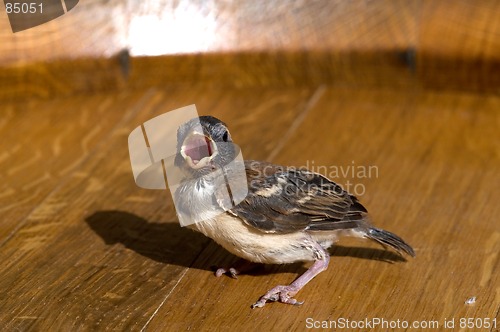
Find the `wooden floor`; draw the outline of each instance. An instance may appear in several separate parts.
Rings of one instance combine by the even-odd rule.
[[[500,96],[421,91],[417,89],[367,89],[325,86],[233,89],[197,86],[80,95],[55,99],[4,103],[0,111],[0,151],[0,224],[0,326],[4,331],[27,330],[47,331],[100,330],[304,330],[312,321],[381,319],[414,322],[437,321],[441,330],[445,321],[455,320],[455,330],[460,330],[460,318],[497,319],[497,327],[482,329],[495,331],[500,328],[500,188]],[[306,166],[334,176],[337,169],[348,173],[333,179],[359,194],[377,226],[393,231],[413,245],[418,257],[405,262],[369,242],[345,240],[334,250],[329,269],[317,277],[296,296],[305,303],[298,307],[275,303],[254,311],[249,306],[273,285],[290,283],[307,265],[267,266],[235,280],[228,277],[215,278],[212,266],[228,266],[237,259],[205,237],[178,225],[169,191],[140,190],[134,183],[128,156],[127,137],[131,130],[149,118],[195,102],[200,113],[218,116],[228,124],[246,159],[260,159],[288,165]],[[374,168],[373,174],[352,174],[352,169]],[[474,296],[475,304],[464,302]]]
[[[302,330],[327,324],[332,329],[346,321],[386,324],[360,330],[465,331],[477,326],[482,331],[500,331],[500,46],[499,1],[338,0],[310,1],[174,1],[84,0],[62,17],[32,29],[12,34],[7,16],[0,7],[0,111],[0,331],[63,331]],[[239,278],[215,277],[213,266],[229,266],[238,259],[202,235],[179,226],[169,191],[139,189],[134,182],[127,147],[128,134],[143,122],[171,110],[195,103],[200,114],[210,114],[225,120],[246,159],[260,159],[286,165],[305,166],[327,175],[358,196],[370,212],[375,225],[400,235],[416,249],[416,258],[405,261],[373,243],[344,239],[333,250],[329,267],[296,295],[302,307],[272,303],[254,311],[249,306],[274,285],[291,283],[309,265],[264,266]]]

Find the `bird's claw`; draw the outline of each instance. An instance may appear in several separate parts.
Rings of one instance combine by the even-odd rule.
[[[252,305],[252,309],[262,307],[264,307],[267,302],[279,302],[287,304],[296,305],[301,305],[305,302],[298,301],[292,297],[299,291],[291,286],[284,286],[280,285],[273,288],[260,298],[257,302]]]
[[[225,274],[230,274],[228,275],[234,279],[235,279],[239,278],[236,276],[240,273],[236,269],[231,267],[231,268],[228,269],[224,268],[218,268],[215,273],[216,278],[217,277],[220,277]]]
[[[216,277],[219,277],[225,274],[226,274],[235,279],[237,279],[240,274],[254,269],[260,265],[256,264],[255,264],[242,259],[241,259],[235,263],[232,268],[220,268],[216,269],[215,274]]]

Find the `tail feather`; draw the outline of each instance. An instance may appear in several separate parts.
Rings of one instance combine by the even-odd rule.
[[[384,246],[388,246],[400,253],[404,252],[410,256],[415,257],[415,253],[412,247],[408,244],[402,239],[396,235],[390,232],[381,229],[373,228],[369,228],[366,233],[366,236],[371,239],[376,241]]]

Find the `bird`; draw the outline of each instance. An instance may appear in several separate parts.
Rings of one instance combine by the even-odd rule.
[[[184,123],[177,128],[177,151],[173,164],[186,175],[186,180],[182,181],[175,192],[177,213],[197,219],[187,227],[212,239],[229,252],[241,258],[243,263],[240,268],[218,268],[216,276],[228,274],[234,278],[247,267],[254,263],[273,264],[286,264],[298,262],[312,262],[311,266],[289,285],[279,285],[266,292],[250,307],[255,308],[264,307],[269,301],[295,305],[303,304],[294,297],[304,286],[320,273],[327,269],[330,259],[329,249],[340,237],[347,236],[369,239],[393,250],[401,256],[408,255],[415,258],[414,249],[397,235],[372,225],[366,209],[355,196],[346,191],[339,185],[322,175],[306,169],[276,165],[265,161],[242,160],[242,169],[246,178],[243,182],[247,192],[241,201],[208,214],[203,212],[220,203],[220,190],[232,191],[223,183],[227,178],[219,175],[236,157],[238,151],[226,124],[213,116],[200,116]]]

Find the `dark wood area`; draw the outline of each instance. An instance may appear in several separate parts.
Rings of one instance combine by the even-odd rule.
[[[408,78],[424,89],[462,91],[499,94],[500,81],[500,26],[495,18],[500,11],[500,2],[492,0],[473,2],[465,0],[447,1],[386,0],[382,1],[286,1],[269,4],[263,0],[233,3],[220,1],[212,5],[194,1],[165,2],[115,0],[106,2],[91,0],[82,2],[69,13],[44,25],[14,34],[10,30],[5,12],[0,7],[0,100],[21,100],[28,97],[47,98],[99,91],[119,91],[130,88],[199,83],[210,85],[249,86],[301,86],[309,84],[347,85],[377,87],[381,85],[408,86]]]
[[[268,1],[207,3],[201,2],[82,1],[73,11],[40,27],[12,34],[3,6],[0,10],[0,257],[0,329],[7,331],[131,330],[136,331],[219,330],[306,330],[308,318],[318,321],[348,319],[357,321],[376,317],[389,321],[438,322],[433,330],[444,330],[444,322],[454,320],[458,332],[461,318],[496,319],[496,326],[477,330],[496,331],[500,330],[500,204],[500,67],[499,1],[319,1],[272,4]],[[377,226],[398,234],[414,247],[418,257],[405,261],[367,241],[344,239],[333,250],[329,268],[298,293],[297,299],[305,302],[301,307],[274,303],[253,311],[249,306],[274,285],[291,283],[309,264],[264,266],[237,279],[214,276],[213,266],[228,266],[238,259],[202,235],[179,226],[169,191],[139,189],[133,181],[126,138],[135,127],[158,115],[194,102],[200,114],[210,114],[225,120],[246,159],[266,160],[285,165],[308,166],[329,176],[359,196]],[[186,35],[186,43],[167,32],[192,22],[194,35]],[[352,174],[350,167],[375,167],[370,177]],[[140,26],[151,39],[149,43],[136,39]],[[475,304],[464,303],[475,296]]]

